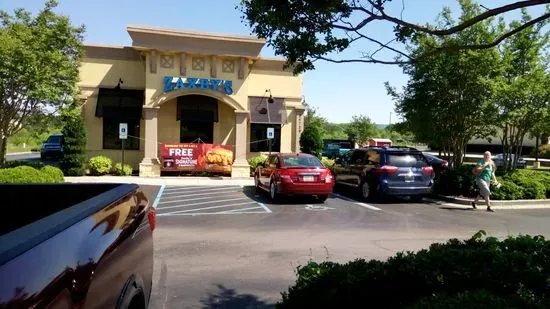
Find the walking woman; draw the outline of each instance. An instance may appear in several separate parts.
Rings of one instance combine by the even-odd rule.
[[[473,170],[473,171],[476,176],[476,183],[479,189],[479,193],[471,204],[474,209],[477,209],[477,203],[480,198],[484,198],[486,202],[487,206],[487,211],[494,212],[491,208],[490,194],[491,196],[490,187],[491,181],[497,182],[495,174],[496,167],[492,159],[491,153],[489,151],[485,151],[482,161],[481,159]]]

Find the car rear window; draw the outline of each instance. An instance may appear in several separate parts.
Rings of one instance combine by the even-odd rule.
[[[387,156],[388,160],[388,164],[393,166],[400,167],[422,167],[428,165],[423,155],[419,153],[388,153]]]
[[[291,157],[283,157],[283,166],[291,167],[292,166],[302,166],[315,167],[319,167],[323,166],[321,162],[316,158],[315,157],[303,156],[293,156]]]
[[[61,136],[51,136],[47,139],[47,143],[51,143],[58,144],[61,142]]]

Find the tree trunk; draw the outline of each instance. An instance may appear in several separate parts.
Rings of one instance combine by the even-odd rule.
[[[538,131],[536,134],[535,140],[536,138],[535,151],[535,162],[538,162],[539,160],[539,146],[540,134]]]
[[[7,150],[7,137],[3,136],[4,137],[0,138],[0,167],[4,165],[5,161],[5,158]]]

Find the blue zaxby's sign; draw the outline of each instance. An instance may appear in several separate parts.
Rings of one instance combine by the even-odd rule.
[[[197,89],[218,91],[222,92],[227,95],[233,95],[232,82],[233,81],[213,79],[200,78],[188,77],[181,77],[165,76],[163,80],[164,86],[164,92],[167,92],[179,89]]]

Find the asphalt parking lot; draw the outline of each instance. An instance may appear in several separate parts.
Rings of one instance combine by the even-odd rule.
[[[465,239],[481,229],[496,237],[521,234],[535,234],[550,235],[550,210],[504,210],[493,213],[429,201],[414,204],[406,200],[397,200],[386,203],[365,203],[356,199],[352,192],[340,192],[331,196],[323,205],[312,199],[287,199],[271,205],[264,194],[256,194],[253,187],[224,186],[208,187],[189,187],[148,187],[144,189],[156,204],[158,216],[155,234],[155,265],[154,284],[150,308],[273,308],[282,291],[286,290],[294,281],[296,267],[310,260],[329,260],[343,262],[358,258],[384,259],[400,251],[421,249],[434,242],[442,242],[454,237]]]

